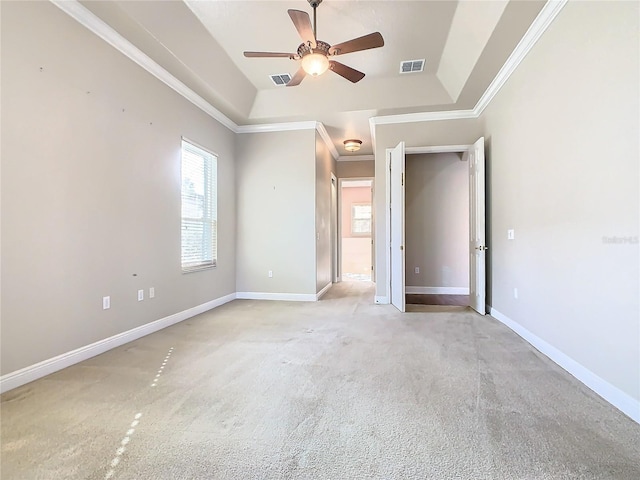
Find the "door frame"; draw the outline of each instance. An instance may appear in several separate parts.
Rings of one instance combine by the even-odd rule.
[[[343,252],[342,245],[342,185],[343,181],[347,182],[352,181],[370,181],[371,193],[371,213],[372,217],[371,222],[371,260],[372,264],[371,277],[371,282],[375,283],[375,221],[376,217],[375,204],[375,177],[342,177],[338,179],[338,196],[337,219],[338,261],[339,281],[342,281],[342,256]]]
[[[339,241],[339,200],[339,183],[335,174],[331,172],[331,223],[330,227],[331,233],[331,251],[332,273],[332,283],[336,283],[340,281],[341,272],[340,272]]]
[[[385,152],[385,188],[386,192],[385,205],[385,242],[384,249],[386,261],[386,276],[385,283],[387,290],[385,301],[375,301],[378,303],[391,304],[391,257],[390,253],[391,239],[391,221],[390,214],[391,186],[390,163],[390,154],[393,148],[387,148]],[[410,147],[405,147],[405,156],[411,154],[438,153],[467,153],[474,145],[464,145],[452,145],[432,146]]]

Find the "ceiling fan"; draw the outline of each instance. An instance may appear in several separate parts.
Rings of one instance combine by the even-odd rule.
[[[289,9],[288,13],[303,41],[298,48],[296,53],[262,52],[245,51],[244,56],[250,58],[269,58],[280,57],[295,60],[301,60],[301,66],[291,79],[286,86],[294,86],[299,85],[307,74],[314,76],[322,75],[328,69],[354,83],[364,78],[365,74],[348,66],[328,58],[330,57],[375,48],[381,47],[385,44],[382,35],[378,32],[373,33],[344,42],[333,46],[316,38],[317,31],[316,24],[316,9],[323,0],[307,0],[313,9],[313,27],[308,13],[299,10]]]

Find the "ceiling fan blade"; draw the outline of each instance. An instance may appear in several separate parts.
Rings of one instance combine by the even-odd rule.
[[[289,8],[288,13],[296,28],[300,36],[305,43],[310,43],[312,48],[316,48],[316,40],[315,36],[309,15],[306,12],[298,10],[290,9]]]
[[[329,50],[329,55],[339,55],[363,50],[381,47],[384,46],[384,40],[382,36],[378,31],[377,32],[360,37],[332,46]]]
[[[352,82],[352,83],[356,83],[364,78],[365,74],[361,72],[343,64],[336,61],[330,60],[330,69],[339,75]]]
[[[299,85],[306,75],[306,73],[302,67],[301,66],[291,79],[286,85],[287,87]]]
[[[297,55],[292,53],[268,52],[261,52],[245,51],[243,56],[250,58],[271,58],[276,57],[289,58],[294,59]]]

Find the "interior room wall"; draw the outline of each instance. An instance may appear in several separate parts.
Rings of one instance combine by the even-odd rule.
[[[386,168],[387,164],[386,149],[395,147],[399,142],[404,141],[407,147],[441,146],[446,145],[471,145],[483,135],[482,119],[463,119],[455,120],[376,125],[375,130],[376,139],[375,148],[375,196],[374,203],[376,212],[386,212]],[[374,243],[375,251],[375,264],[376,298],[381,299],[388,299],[387,244],[386,239],[388,235],[384,215],[379,213],[376,218]]]
[[[2,198],[2,313],[1,372],[6,374],[235,292],[235,135],[48,2],[1,2],[2,94],[1,192]],[[218,267],[183,275],[180,260],[180,182],[181,135],[214,151],[218,156]],[[102,296],[111,296],[111,309],[102,310]],[[145,301],[137,302],[137,289],[145,290]],[[148,299],[149,287],[155,287],[155,298]]]
[[[292,131],[242,134],[237,136],[237,278],[237,292],[313,294],[317,293],[316,254],[316,134],[314,129]],[[273,273],[273,278],[267,277],[270,269]]]
[[[588,370],[595,383],[599,377],[612,386],[610,398],[618,398],[637,414],[640,395],[639,216],[639,68],[639,2],[571,2],[567,4],[484,112],[491,188],[490,213],[492,220],[492,305],[495,310],[551,346],[562,356]],[[507,240],[507,229],[515,229],[515,240]]]
[[[420,287],[412,293],[467,293],[469,286],[469,168],[467,161],[461,161],[461,155],[456,153],[406,155],[405,209],[406,219],[405,225],[406,279],[407,290],[411,287]],[[420,272],[414,272],[417,266]],[[429,287],[429,291],[421,291]]]
[[[375,166],[373,160],[363,160],[359,161],[341,161],[337,162],[337,178],[357,178],[374,177],[375,173]]]
[[[316,178],[315,182],[316,202],[315,214],[316,244],[316,294],[332,282],[332,265],[331,216],[331,174],[336,174],[336,162],[320,134],[316,131],[315,149],[316,161]]]
[[[343,184],[340,192],[341,206],[341,258],[342,260],[341,271],[343,275],[346,273],[371,275],[371,234],[352,234],[352,208],[354,204],[372,204],[372,194],[370,186],[347,186]]]

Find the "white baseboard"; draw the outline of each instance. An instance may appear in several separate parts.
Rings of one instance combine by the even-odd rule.
[[[463,295],[469,295],[469,287],[431,287],[409,286],[405,286],[405,294],[440,294]]]
[[[333,284],[334,283],[330,282],[321,290],[316,295],[316,300],[320,300],[327,292],[332,286]]]
[[[317,300],[317,294],[284,293],[257,292],[236,292],[236,299],[261,300],[288,301],[302,301],[313,302]]]
[[[388,304],[390,303],[388,297],[384,296],[375,296],[374,299],[374,303],[377,304]]]
[[[541,352],[608,402],[638,423],[640,423],[640,402],[600,377],[553,346],[495,309],[491,308],[490,315],[508,327]]]
[[[99,341],[43,361],[0,377],[0,394],[75,364],[137,339],[224,304],[235,299],[237,294],[233,293],[177,313]]]

